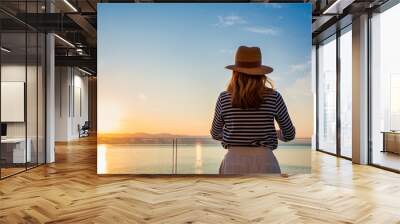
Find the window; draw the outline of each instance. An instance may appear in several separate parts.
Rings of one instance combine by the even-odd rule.
[[[317,52],[318,56],[318,129],[318,149],[332,153],[336,153],[336,40],[336,36],[333,36],[320,44]]]
[[[351,26],[350,26],[341,31],[340,42],[340,94],[340,154],[345,157],[352,158],[352,37]]]
[[[370,110],[372,148],[371,149],[371,161],[373,164],[397,170],[400,170],[400,102],[398,97],[400,93],[400,64],[398,60],[398,55],[400,51],[400,34],[397,27],[400,20],[400,4],[399,4],[379,14],[374,15],[371,19],[371,48],[371,61],[372,59],[371,68],[371,111]]]
[[[400,97],[400,73],[396,74],[391,74],[390,77],[390,123],[390,130],[394,130],[395,131],[400,130],[400,101],[398,97],[399,95]]]

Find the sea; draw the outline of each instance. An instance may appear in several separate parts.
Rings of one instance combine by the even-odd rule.
[[[100,174],[195,174],[218,174],[220,165],[224,157],[226,150],[217,142],[212,140],[186,139],[178,139],[176,150],[173,149],[172,143],[153,143],[156,141],[149,141],[152,143],[118,144],[98,144],[97,150],[97,172]],[[311,172],[311,144],[309,139],[297,139],[290,143],[279,142],[279,147],[273,151],[277,158],[281,168],[282,173],[293,174],[302,174]]]

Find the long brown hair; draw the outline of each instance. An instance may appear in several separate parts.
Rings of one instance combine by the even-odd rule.
[[[264,100],[264,95],[272,91],[274,87],[271,81],[264,75],[248,75],[244,73],[233,71],[232,77],[228,86],[227,90],[231,95],[231,100],[232,106],[244,109],[259,108]],[[266,86],[267,83],[270,86]]]

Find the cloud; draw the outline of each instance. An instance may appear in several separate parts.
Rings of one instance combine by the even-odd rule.
[[[291,85],[286,85],[282,87],[281,92],[283,92],[286,96],[291,98],[294,99],[298,99],[310,97],[312,96],[312,84],[311,86],[312,79],[310,74],[297,78],[293,83],[289,84]]]
[[[279,8],[283,8],[283,5],[278,3],[269,3],[269,4],[271,7],[279,9]]]
[[[142,93],[139,93],[137,96],[138,99],[143,102],[147,101],[147,99],[148,99],[146,95]]]
[[[223,27],[227,27],[236,25],[245,24],[247,23],[242,17],[234,15],[230,15],[232,16],[218,16],[218,24],[217,22],[216,26]]]
[[[266,8],[271,7],[277,9],[283,8],[283,4],[281,3],[265,3],[265,7],[268,7]]]
[[[234,50],[230,49],[220,49],[219,52],[223,54],[233,54],[234,52]]]
[[[303,72],[308,69],[311,64],[311,60],[308,61],[304,63],[291,65],[289,71],[289,73],[294,73]]]
[[[264,27],[249,27],[245,28],[245,30],[251,32],[259,34],[270,35],[276,35],[280,32],[277,29]]]

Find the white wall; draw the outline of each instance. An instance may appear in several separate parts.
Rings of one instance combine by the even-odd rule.
[[[29,140],[30,147],[32,152],[32,161],[35,162],[37,157],[40,163],[44,163],[44,127],[45,123],[44,116],[44,88],[43,77],[44,75],[41,71],[41,67],[31,66],[25,66],[25,64],[3,64],[1,67],[1,82],[24,82],[26,85],[26,105],[22,109],[22,113],[26,112],[27,120],[20,122],[5,122],[7,125],[7,138],[25,138],[25,134]],[[0,108],[3,110],[10,110],[10,108]],[[38,151],[39,156],[36,155]],[[6,95],[1,97],[7,97]]]
[[[81,72],[75,68],[69,67],[56,67],[55,96],[55,141],[70,141],[79,138],[78,125],[83,125],[88,119],[88,78]]]
[[[69,112],[68,110],[69,106],[68,102],[69,98],[68,94],[70,81],[70,76],[68,75],[69,71],[67,67],[56,67],[55,70],[55,141],[68,141],[68,131],[69,127],[68,120]]]
[[[26,72],[25,69],[26,69],[25,65],[2,65],[1,68],[1,81],[18,81],[25,82],[25,76]],[[25,123],[23,122],[14,122],[10,123],[7,123],[7,137],[25,137]],[[4,109],[6,108],[2,108],[2,110]]]
[[[25,67],[25,65],[19,65],[13,64],[15,65],[2,65],[1,70],[1,81],[4,82],[16,81],[21,82],[26,82],[25,78],[26,74],[26,68],[29,75],[30,74],[36,74],[36,67],[32,66]],[[7,122],[7,137],[25,137],[25,122]],[[27,105],[36,110],[37,105],[36,104],[36,88],[27,88],[27,95],[28,99],[27,100],[28,104],[34,101],[35,105]],[[35,126],[32,124],[28,124],[28,138],[29,136],[30,130],[29,128],[32,127],[32,132],[36,130],[36,121],[37,117],[36,113],[28,113],[27,116],[28,122],[34,122]],[[36,86],[36,80],[31,80],[30,78],[29,82],[29,86]],[[3,110],[7,108],[2,108]]]
[[[75,71],[74,80],[73,84],[74,88],[73,87],[74,93],[73,91],[74,96],[72,96],[74,100],[75,101],[70,103],[74,106],[71,108],[72,114],[71,125],[72,129],[71,130],[71,135],[75,138],[79,138],[78,125],[82,126],[85,122],[86,121],[88,121],[88,79],[85,75],[85,77],[81,76],[80,72],[77,76],[76,73],[76,69]]]

